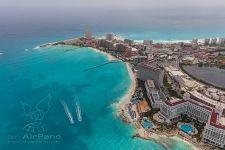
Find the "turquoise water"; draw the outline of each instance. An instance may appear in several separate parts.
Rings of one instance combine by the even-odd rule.
[[[87,71],[85,70],[108,61],[106,57],[87,48],[79,48],[68,46],[57,46],[59,47],[44,48],[19,52],[15,55],[4,55],[0,61],[0,89],[1,111],[0,118],[1,122],[0,127],[0,150],[7,150],[17,149],[22,150],[37,150],[41,149],[50,150],[50,149],[59,150],[63,149],[68,150],[74,149],[83,150],[89,149],[94,150],[119,149],[123,150],[132,149],[141,149],[162,150],[166,149],[177,150],[189,150],[192,148],[185,144],[171,139],[163,143],[131,138],[134,133],[133,127],[122,122],[115,114],[116,112],[114,103],[118,101],[126,92],[131,82],[125,63],[117,63],[105,65],[101,67]],[[74,96],[78,96],[82,113],[83,122],[78,122],[76,117],[74,100]],[[35,133],[31,133],[23,128],[28,125],[34,122],[40,122],[34,125],[38,128],[44,127],[47,131],[40,130]],[[75,122],[74,124],[70,124],[69,120],[61,104],[61,101],[66,102]],[[51,101],[47,98],[50,92],[51,96]],[[23,107],[22,103],[30,107]],[[41,102],[42,107],[38,106]],[[40,136],[39,138],[34,136]]]
[[[150,39],[156,41],[174,41],[187,40],[191,40],[194,38],[204,39],[205,38],[221,37],[225,37],[225,33],[220,31],[220,32],[199,31],[198,32],[188,31],[189,30],[185,31],[173,30],[175,31],[169,31],[153,32],[155,31],[149,32],[150,31],[142,32],[117,32],[117,34],[125,38],[136,40],[146,40]]]
[[[182,124],[180,127],[181,130],[187,133],[192,133],[193,132],[193,128],[192,125],[186,124]]]

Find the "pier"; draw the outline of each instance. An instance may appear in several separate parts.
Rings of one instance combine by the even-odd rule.
[[[93,67],[83,70],[86,71],[87,71],[101,67],[106,65],[114,63],[119,63],[123,61],[121,60],[114,60],[107,62]]]

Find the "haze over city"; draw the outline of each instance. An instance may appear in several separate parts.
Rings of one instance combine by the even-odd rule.
[[[63,26],[69,30],[72,30],[70,26],[74,26],[74,30],[82,30],[85,28],[90,28],[96,31],[105,31],[110,30],[114,31],[133,30],[138,30],[151,31],[155,29],[159,31],[184,30],[224,30],[225,22],[225,1],[221,0],[168,0],[122,0],[115,0],[111,1],[107,0],[49,0],[40,0],[36,1],[24,0],[19,0],[15,2],[14,0],[0,0],[0,15],[1,21],[0,26],[2,31],[7,30],[14,30],[18,29],[23,30],[42,30],[47,29],[51,30],[50,24],[54,24],[53,30],[59,30]],[[36,27],[38,23],[39,27]]]

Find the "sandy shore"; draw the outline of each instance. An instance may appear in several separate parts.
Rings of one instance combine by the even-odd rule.
[[[174,136],[171,138],[177,141],[181,141],[187,144],[188,145],[189,145],[195,150],[204,150],[199,147],[196,147],[195,145],[190,142],[183,139],[177,136]]]
[[[116,103],[117,110],[118,112],[118,116],[119,114],[124,108],[126,104],[130,103],[131,98],[135,91],[136,87],[136,75],[133,73],[131,65],[127,62],[126,63],[127,68],[128,72],[128,73],[131,79],[131,84],[126,94],[122,97],[118,103]],[[115,60],[119,59],[106,52],[102,51],[99,50],[95,48],[89,47],[91,49],[95,51],[96,52],[104,54],[106,57],[107,55],[108,60]]]
[[[118,113],[122,111],[123,108],[124,110],[125,105],[129,103],[130,103],[130,101],[132,97],[133,93],[134,94],[136,87],[136,77],[132,70],[132,69],[131,65],[127,62],[126,63],[127,68],[128,72],[128,73],[131,79],[131,84],[127,92],[120,100],[116,105],[117,107]],[[106,52],[101,51],[95,48],[89,47],[91,49],[95,51],[96,52],[104,54],[106,57],[107,55],[108,60],[115,60],[119,59]]]
[[[128,63],[126,63],[127,68],[129,75],[131,79],[131,84],[126,94],[121,98],[119,102],[115,104],[116,106],[117,111],[117,115],[120,116],[123,109],[124,111],[126,106],[128,104],[129,104],[133,94],[134,94],[136,87],[137,84],[136,75],[133,73],[131,65]],[[182,138],[177,136],[169,137],[165,135],[159,135],[155,133],[149,133],[145,131],[146,130],[141,127],[140,128],[136,128],[136,132],[140,135],[140,137],[144,139],[148,139],[161,140],[161,138],[171,138],[177,141],[180,141],[186,143],[186,144],[191,146],[194,150],[201,150],[201,148],[197,147],[193,144],[191,142],[187,141],[186,140]],[[117,58],[113,56],[108,53],[101,51],[97,49],[89,47],[95,51],[103,54],[106,55],[109,60],[116,60]],[[135,122],[131,122],[134,123],[135,125]]]
[[[170,137],[166,135],[158,134],[151,132],[152,133],[147,132],[142,128],[138,128],[137,131],[140,137],[144,139],[152,139],[160,143],[164,141],[165,137],[167,140],[167,138],[172,139],[178,142],[182,142],[186,144],[191,146],[193,150],[207,150],[205,149],[195,145],[192,143],[186,140],[181,137],[177,136],[172,136]]]
[[[117,60],[117,58],[106,52],[98,50],[98,49],[90,47],[87,47],[95,51],[96,52],[101,53],[106,56],[107,56],[107,57],[109,61],[113,60]]]
[[[117,116],[121,116],[122,111],[125,110],[126,105],[129,104],[133,94],[134,94],[137,84],[137,78],[133,71],[130,63],[126,62],[126,66],[127,66],[128,73],[131,79],[131,84],[126,94],[121,98],[120,98],[119,102],[118,102],[112,105],[115,105],[117,112]],[[140,138],[146,139],[150,140],[149,139],[159,140],[160,142],[160,138],[171,138],[177,141],[181,141],[189,145],[191,145],[194,150],[204,150],[200,148],[195,146],[195,145],[188,141],[187,141],[184,139],[177,136],[169,137],[165,135],[161,135],[159,134],[146,132],[140,125],[140,127],[136,126],[135,129]],[[117,60],[119,59],[106,52],[96,49],[97,48],[87,47],[93,50],[98,53],[102,53],[103,55],[107,56],[108,60]],[[135,122],[130,122],[135,125],[137,123]],[[125,117],[128,119],[128,118],[126,115]]]
[[[120,114],[123,109],[124,111],[124,109],[126,105],[126,104],[130,103],[130,101],[132,97],[133,93],[134,94],[136,87],[136,75],[133,73],[131,65],[128,63],[126,63],[126,64],[130,78],[131,78],[131,84],[127,92],[120,100],[117,104],[118,111],[118,115]]]

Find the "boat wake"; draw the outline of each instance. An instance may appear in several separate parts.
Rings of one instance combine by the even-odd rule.
[[[75,107],[78,121],[81,122],[82,122],[81,110],[80,105],[78,97],[76,100],[75,98]]]
[[[71,124],[74,124],[74,120],[72,115],[68,107],[68,106],[65,101],[62,100],[61,103],[68,118]]]

